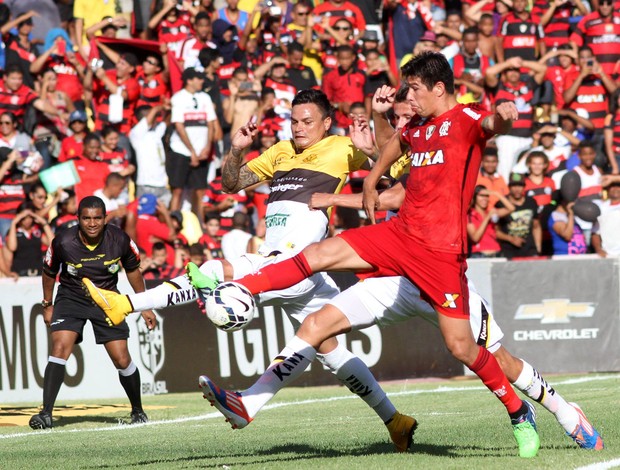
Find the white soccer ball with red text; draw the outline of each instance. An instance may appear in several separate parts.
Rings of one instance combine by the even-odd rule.
[[[254,297],[246,287],[234,282],[225,282],[218,285],[207,298],[205,304],[207,317],[220,329],[227,332],[239,330],[243,328],[255,317],[257,310],[256,303]]]

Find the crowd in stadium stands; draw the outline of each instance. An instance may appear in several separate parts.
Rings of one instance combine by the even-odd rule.
[[[268,184],[234,194],[223,193],[219,167],[228,151],[231,133],[255,117],[261,133],[245,159],[251,160],[278,141],[290,138],[291,103],[298,90],[316,87],[324,91],[334,107],[333,133],[346,134],[354,113],[372,118],[372,95],[381,85],[400,86],[399,67],[422,50],[442,51],[453,66],[458,100],[489,108],[506,100],[515,101],[520,116],[509,133],[492,140],[485,152],[467,226],[472,257],[525,257],[594,252],[602,256],[620,255],[620,0],[297,0],[57,0],[0,0],[0,245],[0,276],[10,277],[41,275],[41,254],[57,232],[76,224],[77,202],[92,193],[105,200],[108,222],[122,227],[138,245],[143,255],[142,269],[147,279],[176,277],[188,260],[197,262],[256,251],[264,238]],[[579,218],[559,189],[566,172],[576,172],[581,182],[579,200],[596,201],[602,213],[594,223]],[[363,213],[347,209],[333,210],[331,234],[366,223]],[[360,192],[364,171],[351,174],[344,192]]]

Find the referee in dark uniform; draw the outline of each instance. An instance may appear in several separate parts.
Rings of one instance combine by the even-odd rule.
[[[97,344],[103,344],[114,365],[118,369],[120,381],[132,405],[131,423],[142,423],[148,420],[141,403],[141,383],[139,371],[130,356],[127,345],[130,330],[125,322],[115,327],[108,326],[104,313],[88,296],[87,292],[82,286],[82,277],[89,277],[96,286],[117,291],[118,273],[122,266],[134,291],[141,292],[145,291],[144,281],[139,270],[140,260],[137,246],[119,227],[105,224],[105,203],[97,196],[88,196],[81,200],[78,209],[78,225],[63,231],[56,236],[46,254],[43,263],[43,293],[44,322],[51,329],[52,349],[44,375],[43,398],[43,410],[31,418],[29,424],[32,429],[51,429],[53,406],[65,376],[65,366],[74,346],[82,341],[82,332],[87,319],[91,322]],[[153,311],[146,311],[141,313],[149,329],[155,328],[156,320]],[[60,284],[54,303],[52,299],[56,278],[60,271]]]

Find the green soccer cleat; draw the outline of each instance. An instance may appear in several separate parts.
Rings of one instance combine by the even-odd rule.
[[[413,442],[413,436],[418,424],[414,418],[410,416],[404,415],[396,411],[386,425],[390,434],[390,438],[394,444],[396,451],[401,453],[407,451],[411,446]]]
[[[528,402],[524,400],[523,403],[527,406],[527,411],[516,419],[512,419],[511,422],[513,429],[514,435],[519,447],[519,456],[523,458],[532,458],[536,456],[540,445],[540,440],[537,431],[535,419],[536,415],[534,407]]]
[[[133,309],[127,295],[123,295],[109,290],[99,288],[94,285],[91,280],[83,277],[82,281],[92,299],[104,312],[107,321],[110,326],[118,325],[124,321],[126,316],[133,311]]]
[[[196,291],[201,302],[204,304],[211,293],[219,284],[220,282],[215,275],[208,275],[202,272],[198,266],[194,262],[189,262],[186,266],[186,273],[192,285]]]

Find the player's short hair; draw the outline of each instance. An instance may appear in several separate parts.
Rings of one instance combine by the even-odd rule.
[[[446,58],[442,53],[438,52],[427,51],[416,56],[406,63],[401,69],[403,78],[419,78],[429,91],[438,83],[442,82],[449,94],[454,94],[455,90],[454,85],[454,75],[449,63]]]
[[[332,111],[332,107],[326,95],[323,91],[314,89],[306,89],[298,92],[292,102],[293,107],[304,104],[315,104],[320,109],[323,119],[331,117]]]
[[[582,140],[578,145],[578,154],[580,153],[582,149],[587,148],[594,149],[592,150],[596,151],[596,146],[592,140]]]
[[[105,126],[101,131],[101,137],[105,139],[107,137],[111,134],[115,133],[120,135],[120,132],[113,126],[107,125],[109,126]]]
[[[117,172],[113,172],[108,175],[107,176],[105,180],[105,184],[108,185],[115,182],[123,182],[127,179],[119,173]]]
[[[78,206],[78,217],[80,217],[84,209],[101,209],[103,215],[105,218],[106,212],[105,204],[102,199],[96,196],[85,196],[80,202]]]
[[[397,91],[394,97],[394,103],[402,103],[407,101],[408,99],[407,98],[409,90],[409,86],[403,83]]]

